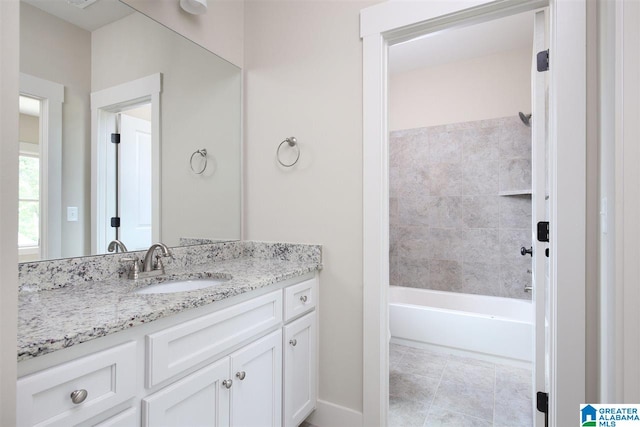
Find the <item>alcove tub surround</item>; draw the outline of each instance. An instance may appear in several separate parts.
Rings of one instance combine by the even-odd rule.
[[[134,252],[19,264],[19,277],[18,362],[23,361],[89,341],[191,309],[200,307],[322,269],[322,246],[294,244],[239,241],[197,246],[171,248],[171,257],[163,259],[166,275],[161,277],[134,281],[126,277],[130,262],[120,262],[134,254],[143,258],[144,252]],[[232,277],[228,281],[215,287],[186,292],[139,295],[132,291],[153,283],[178,277],[183,278],[216,277]]]
[[[506,117],[395,131],[391,132],[389,142],[390,164],[390,284],[399,286],[530,300],[531,295],[524,290],[531,282],[531,257],[521,255],[520,247],[531,247],[531,129],[523,125],[516,114]]]

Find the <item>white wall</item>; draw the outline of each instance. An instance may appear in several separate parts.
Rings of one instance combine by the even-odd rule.
[[[21,3],[20,71],[41,78],[64,85],[65,89],[65,100],[62,106],[63,121],[62,132],[62,207],[73,206],[79,207],[79,221],[69,223],[64,216],[60,225],[62,229],[62,257],[80,256],[88,253],[90,241],[90,126],[89,105],[91,57],[91,33],[25,3]]]
[[[359,35],[359,10],[371,4],[366,2],[296,1],[256,1],[245,4],[245,117],[246,239],[323,244],[323,268],[320,278],[320,370],[319,399],[362,412],[362,62],[362,47]],[[289,135],[297,137],[301,151],[300,162],[289,170],[277,165],[275,154],[278,144]]]
[[[17,276],[18,182],[18,121],[18,106],[19,52],[18,48],[19,30],[19,8],[17,0],[2,0],[0,4],[0,95],[0,159],[0,344],[0,426],[15,426],[16,349],[17,309]]]
[[[489,119],[517,115],[519,111],[531,113],[531,96],[530,81],[532,57],[532,49],[519,49],[481,57],[391,75],[389,86],[389,112],[390,130],[408,129],[446,124]]]
[[[124,0],[124,2],[177,32],[182,34],[225,59],[238,66],[243,67],[244,9],[244,0],[208,0],[208,10],[206,14],[197,16],[186,13],[179,6],[178,0],[161,0],[157,1],[141,0]]]

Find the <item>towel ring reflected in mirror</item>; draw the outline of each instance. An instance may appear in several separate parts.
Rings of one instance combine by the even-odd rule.
[[[277,159],[280,164],[284,167],[291,167],[295,165],[298,161],[300,157],[300,149],[296,138],[292,136],[287,138],[280,143],[277,149],[276,154]],[[286,142],[289,147],[296,149],[296,156],[292,163],[284,163],[281,159],[281,149]]]
[[[207,166],[208,159],[207,158],[207,150],[203,148],[204,149],[197,150],[191,155],[190,160],[190,166],[192,171],[196,174],[201,174],[206,170]],[[200,155],[203,160],[204,158],[204,162],[203,164],[199,169],[198,167],[194,168],[194,158],[196,155]],[[198,159],[198,157],[195,158]]]

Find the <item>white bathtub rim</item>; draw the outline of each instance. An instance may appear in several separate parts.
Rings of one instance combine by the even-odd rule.
[[[531,322],[512,318],[507,316],[491,315],[487,314],[468,311],[441,308],[433,306],[426,306],[417,304],[401,303],[393,302],[395,303],[390,303],[390,305],[409,308],[418,309],[428,308],[429,310],[438,312],[447,313],[453,313],[466,316],[473,317],[483,318],[495,320],[502,320],[516,323],[527,324],[531,324]]]
[[[389,304],[396,305],[404,305],[416,307],[425,307],[436,310],[444,310],[467,313],[473,315],[488,317],[494,316],[498,319],[528,323],[533,323],[533,303],[529,300],[477,294],[473,294],[409,287],[390,285],[389,290]],[[437,302],[425,301],[428,297],[437,298]],[[468,306],[479,307],[478,311],[471,310]],[[452,300],[456,301],[455,308],[450,305]],[[461,301],[465,307],[457,306]],[[488,310],[484,304],[493,307]],[[417,304],[415,300],[421,300]]]

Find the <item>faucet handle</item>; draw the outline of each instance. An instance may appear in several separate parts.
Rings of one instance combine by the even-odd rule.
[[[164,256],[169,256],[167,255],[156,255],[156,260],[155,264],[153,268],[155,270],[162,270],[164,274],[164,267],[161,258]]]
[[[135,256],[131,257],[128,257],[122,258],[118,261],[123,262],[133,262],[133,264],[131,268],[128,273],[128,277],[131,279],[138,279],[140,270],[139,265],[140,264],[138,258]]]

